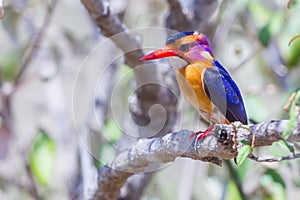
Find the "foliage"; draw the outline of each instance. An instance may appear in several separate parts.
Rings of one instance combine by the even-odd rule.
[[[238,166],[240,166],[245,160],[249,154],[251,150],[251,146],[249,144],[245,144],[239,149],[238,154],[236,160]]]
[[[47,186],[51,180],[52,175],[55,161],[55,144],[53,140],[45,131],[41,130],[39,130],[36,136],[33,141],[29,156],[29,165],[32,172],[34,176],[39,183],[44,186]]]

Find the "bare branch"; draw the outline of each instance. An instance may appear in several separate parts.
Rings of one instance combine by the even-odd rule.
[[[287,128],[288,120],[278,120],[249,126],[251,127],[249,128],[238,123],[234,125],[215,125],[214,134],[197,143],[195,140],[191,141],[188,138],[192,132],[190,131],[184,130],[168,134],[159,138],[145,139],[141,139],[127,151],[120,153],[110,165],[100,169],[99,180],[98,185],[99,187],[93,199],[114,199],[118,196],[120,188],[131,174],[136,173],[151,171],[160,164],[174,161],[177,157],[185,157],[206,162],[210,162],[219,165],[223,164],[222,163],[221,159],[231,159],[235,157],[237,153],[233,148],[234,129],[237,128],[237,141],[246,140],[250,145],[252,142],[253,134],[255,134],[255,141],[253,145],[256,147],[261,146],[268,146],[282,139],[282,135]],[[295,127],[294,131],[288,139],[289,141],[298,142],[300,141],[300,132],[298,127]],[[114,185],[114,194],[109,193],[105,188],[110,187],[108,185]]]
[[[124,200],[141,199],[141,197],[143,193],[145,188],[148,184],[152,177],[154,173],[152,172],[148,172],[150,173],[142,173],[134,174],[133,176],[129,177],[125,184],[122,188],[121,190],[121,194],[119,195],[118,200]]]
[[[194,0],[194,7],[193,5],[194,11],[193,9],[194,14],[193,23],[196,28],[202,32],[208,33],[209,31],[210,33],[214,26],[213,24],[215,19],[212,20],[212,18],[216,10],[218,10],[219,5],[220,1],[214,0]]]
[[[95,194],[93,199],[98,200],[110,200],[115,199],[119,196],[120,190],[120,188],[124,185],[126,181],[132,174],[127,172],[115,170],[107,166],[103,166],[99,171],[98,176],[98,189]]]
[[[43,23],[42,26],[38,32],[34,37],[32,41],[27,49],[21,62],[19,68],[20,70],[15,80],[14,84],[16,87],[19,83],[22,77],[28,66],[32,60],[34,56],[38,50],[41,44],[41,42],[51,21],[53,14],[54,9],[56,5],[57,0],[53,0],[51,4],[47,5],[47,12]]]
[[[0,121],[1,119],[0,126],[0,159],[5,158],[7,154],[9,149],[11,136],[13,135],[13,131],[12,112],[11,108],[12,108],[10,99],[11,99],[9,94],[2,92],[0,94]]]
[[[166,27],[173,30],[182,31],[192,30],[194,29],[192,24],[191,22],[183,12],[180,4],[178,0],[167,0],[167,1],[169,5],[169,13],[166,19]]]
[[[131,35],[126,32],[127,28],[119,19],[117,15],[111,13],[108,2],[105,0],[81,0],[81,1],[88,11],[93,20],[97,26],[101,29],[101,33],[106,37],[110,37],[121,50],[126,54],[125,59],[125,63],[132,67],[139,65],[141,63],[140,59],[143,55],[139,42]],[[118,37],[111,37],[119,33]]]
[[[285,160],[290,160],[298,158],[300,158],[300,154],[294,154],[296,155],[282,156],[284,157],[272,158],[261,158],[253,155],[249,155],[248,157],[253,160],[257,162],[277,162]]]

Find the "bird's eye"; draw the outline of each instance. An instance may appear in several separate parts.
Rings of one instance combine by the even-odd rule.
[[[185,52],[189,50],[190,46],[190,44],[182,44],[179,48],[179,50]]]

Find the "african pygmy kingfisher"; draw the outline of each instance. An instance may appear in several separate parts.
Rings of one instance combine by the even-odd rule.
[[[199,34],[196,32],[192,31],[190,32],[181,32],[171,36],[168,38],[164,47],[153,52],[141,58],[143,61],[169,57],[170,64],[175,69],[177,81],[181,91],[186,100],[190,102],[200,113],[204,119],[211,123],[211,126],[205,131],[194,132],[190,137],[197,135],[196,141],[207,136],[212,133],[213,128],[215,123],[223,123],[228,124],[235,121],[239,121],[243,124],[247,124],[247,117],[242,97],[238,87],[224,67],[214,58],[208,39],[204,34]]]

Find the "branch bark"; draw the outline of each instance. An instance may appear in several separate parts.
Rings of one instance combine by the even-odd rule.
[[[214,23],[215,19],[214,14],[218,8],[220,1],[214,0],[194,0],[194,4],[193,9],[194,7],[193,14],[194,12],[193,24],[195,28],[196,29],[207,34],[211,34],[213,28],[214,30],[215,26]]]
[[[184,12],[183,12],[180,4],[178,0],[167,0],[169,7],[169,13],[166,19],[166,23],[165,26],[170,29],[179,31],[183,31],[192,30],[194,29],[192,24],[191,19],[190,21]]]
[[[222,162],[222,159],[231,159],[236,157],[237,153],[234,146],[234,139],[236,135],[238,141],[244,140],[251,144],[254,133],[255,135],[254,147],[263,146],[268,146],[282,139],[282,135],[287,128],[288,120],[276,120],[268,122],[254,125],[252,125],[248,128],[245,126],[235,122],[234,125],[226,125],[222,124],[216,125],[213,130],[214,134],[205,138],[205,139],[197,142],[195,140],[189,140],[189,136],[193,132],[185,130],[171,133],[159,138],[145,139],[141,139],[127,151],[123,152],[116,157],[114,161],[100,170],[98,182],[98,190],[95,194],[94,199],[115,199],[119,194],[120,189],[128,177],[135,173],[146,172],[154,170],[157,165],[174,161],[176,158],[183,157],[189,158],[206,162],[210,162],[221,166]],[[297,122],[294,130],[288,139],[288,141],[295,142],[300,142],[300,127],[297,127]]]
[[[81,0],[82,4],[85,6],[96,25],[101,29],[101,33],[106,37],[110,37],[119,48],[126,54],[125,59],[125,63],[130,66],[134,67],[141,64],[140,59],[143,55],[140,44],[137,39],[133,37],[133,36],[126,32],[127,28],[119,19],[116,14],[111,13],[110,9],[109,4],[106,0]],[[111,37],[117,34],[119,34],[118,37]]]

